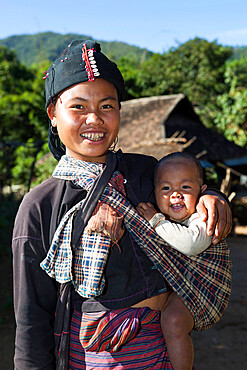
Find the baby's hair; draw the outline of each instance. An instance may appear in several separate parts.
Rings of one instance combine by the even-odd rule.
[[[187,153],[183,152],[174,152],[172,153],[167,155],[160,159],[157,164],[155,168],[154,177],[154,184],[156,184],[157,175],[158,171],[162,164],[163,164],[166,162],[171,161],[182,158],[191,160],[196,166],[197,172],[199,177],[202,181],[203,184],[204,180],[203,169],[199,160],[195,157]]]

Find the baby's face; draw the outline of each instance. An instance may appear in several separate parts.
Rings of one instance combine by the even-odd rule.
[[[162,213],[169,217],[170,220],[177,221],[183,221],[191,216],[195,211],[197,202],[200,192],[205,189],[206,185],[202,185],[202,181],[199,177],[195,163],[189,159],[185,158],[181,158],[168,161],[162,164],[159,168],[156,180],[155,193],[156,201],[159,208]]]

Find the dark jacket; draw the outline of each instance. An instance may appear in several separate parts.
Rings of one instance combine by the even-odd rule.
[[[62,217],[72,206],[85,197],[86,193],[83,189],[77,188],[69,181],[54,178],[50,178],[27,194],[24,198],[17,214],[13,235],[14,300],[14,304],[17,327],[16,333],[15,368],[19,370],[36,369],[50,370],[55,368],[54,343],[54,327],[55,315],[58,293],[58,285],[55,280],[50,278],[40,267],[40,262],[46,257],[54,232]],[[105,271],[106,285],[104,293],[99,297],[93,300],[86,301],[72,290],[73,305],[78,309],[91,311],[102,305],[107,309],[115,309],[130,306],[142,300],[156,295],[166,291],[165,281],[141,249],[135,244],[130,235],[126,232],[120,243],[121,254],[117,248],[112,248]],[[131,154],[120,154],[117,166],[126,180],[125,186],[128,200],[135,206],[140,202],[154,202],[153,193],[153,173],[156,160],[147,156]]]

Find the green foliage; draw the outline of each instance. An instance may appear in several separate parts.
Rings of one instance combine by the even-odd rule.
[[[246,57],[239,59],[233,60],[229,62],[226,63],[225,81],[229,86],[234,78],[234,83],[235,87],[242,88],[240,87],[246,88],[247,86],[247,55]]]
[[[237,60],[245,58],[247,58],[247,46],[240,46],[242,47],[237,47],[233,48],[233,54],[230,59],[231,61],[233,60]]]
[[[142,86],[142,96],[162,95],[179,93],[183,92],[197,109],[198,113],[202,116],[204,122],[210,122],[210,113],[215,107],[215,100],[218,95],[225,92],[224,78],[225,66],[226,62],[232,54],[232,49],[228,47],[224,47],[214,42],[209,42],[203,39],[196,38],[180,45],[176,48],[172,48],[169,52],[162,55],[156,54],[151,57],[149,61],[143,63],[138,83]],[[205,111],[204,107],[211,108]]]
[[[0,89],[5,92],[9,94],[17,94],[22,92],[23,88],[27,89],[30,87],[29,80],[33,77],[31,72],[24,66],[20,64],[16,56],[15,52],[9,50],[5,47],[0,47]]]
[[[41,68],[43,67],[28,68],[24,66],[18,61],[14,52],[10,51],[4,47],[0,47],[0,141],[1,145],[0,164],[0,187],[12,182],[11,170],[15,162],[16,156],[15,151],[18,146],[32,138],[33,142],[39,142],[46,139],[47,135],[47,120],[44,108],[43,84]]]
[[[118,67],[123,76],[125,83],[126,95],[125,100],[127,100],[140,97],[141,92],[140,86],[138,83],[138,76],[140,72],[141,68],[141,66],[137,57],[130,57],[126,56],[121,58],[120,58],[118,62]]]
[[[247,67],[246,69],[247,58],[238,61],[236,60],[227,64],[225,75],[225,83],[228,88],[227,92],[217,97],[217,101],[219,109],[215,114],[214,118],[214,122],[219,132],[223,134],[228,139],[233,141],[240,146],[247,146],[247,91],[246,83],[247,81]]]
[[[15,184],[22,184],[28,189],[31,181],[31,177],[35,175],[35,165],[37,158],[37,156],[41,149],[43,143],[40,141],[36,143],[32,137],[23,145],[19,145],[15,151],[15,164],[12,169],[12,179]]]
[[[48,147],[48,143],[43,144],[42,142],[37,143],[32,140],[34,139],[29,139],[25,145],[22,145],[17,148],[15,153],[16,157],[15,165],[12,169],[13,182],[16,184],[21,184],[25,186],[26,190],[29,190],[30,187],[34,187],[38,185],[46,179],[51,176],[57,163],[57,162],[51,154]]]
[[[48,143],[45,143],[42,148],[37,157],[37,161],[35,166],[34,175],[32,180],[31,187],[34,187],[38,185],[45,180],[51,176],[57,164],[57,162],[54,158],[50,152],[48,147]]]

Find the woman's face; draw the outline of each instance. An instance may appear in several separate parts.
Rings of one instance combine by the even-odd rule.
[[[106,155],[109,148],[117,136],[119,128],[120,118],[120,106],[117,91],[113,84],[103,79],[96,79],[94,82],[84,82],[73,86],[60,94],[55,106],[50,104],[47,110],[52,126],[56,127],[60,138],[66,149],[66,154],[80,160],[91,162],[105,163],[106,159]]]

